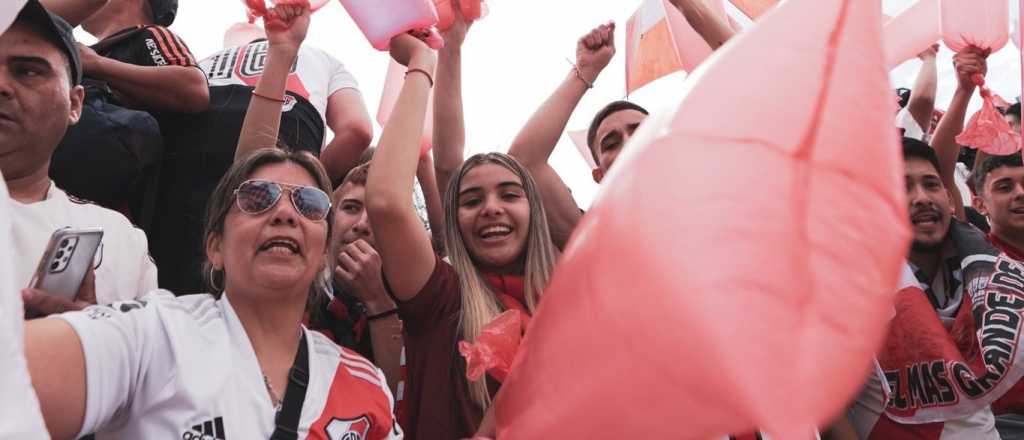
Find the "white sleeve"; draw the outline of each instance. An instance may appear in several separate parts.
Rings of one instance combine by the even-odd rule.
[[[41,413],[38,400],[31,385],[24,355],[24,332],[23,307],[20,294],[13,280],[12,259],[19,257],[12,254],[13,246],[8,245],[0,247],[0,391],[0,439],[49,439]],[[0,243],[12,243],[9,208],[10,202],[4,180],[0,174]]]
[[[327,96],[329,97],[337,91],[343,89],[354,89],[358,90],[358,83],[354,77],[345,67],[343,63],[324,51],[319,51],[324,60],[329,66],[330,77]]]
[[[158,289],[158,275],[157,268],[149,253],[147,237],[142,229],[133,228],[132,234],[136,234],[136,238],[135,242],[139,245],[139,283],[135,298],[140,298],[153,291]]]
[[[905,137],[913,138],[919,140],[923,140],[926,133],[920,126],[906,107],[903,107],[897,114],[895,121],[896,127],[905,129],[904,136]]]
[[[86,403],[85,418],[78,437],[96,432],[102,429],[118,427],[127,421],[135,396],[142,383],[169,379],[152,377],[149,367],[156,351],[166,346],[159,342],[165,339],[160,315],[154,303],[141,300],[120,302],[107,305],[89,307],[83,311],[57,315],[50,319],[63,319],[71,325],[80,339],[85,358],[86,380]]]

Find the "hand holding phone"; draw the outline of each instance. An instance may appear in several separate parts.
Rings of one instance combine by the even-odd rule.
[[[86,273],[75,297],[71,299],[38,289],[28,288],[22,290],[23,299],[26,319],[34,319],[64,312],[81,310],[96,303],[95,288],[95,277],[94,270],[90,268]]]

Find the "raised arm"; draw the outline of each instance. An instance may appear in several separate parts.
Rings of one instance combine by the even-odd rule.
[[[926,134],[929,130],[934,109],[938,85],[936,56],[939,44],[935,44],[917,56],[922,60],[922,65],[915,82],[907,106],[907,110]]]
[[[147,52],[148,59],[140,65],[126,63],[99,55],[91,47],[78,44],[84,75],[106,82],[122,102],[148,111],[186,113],[204,112],[209,106],[209,90],[205,75],[198,67],[194,58],[186,45],[168,30],[160,27],[147,27],[141,31],[148,34],[147,39],[157,42],[152,51]],[[97,45],[104,45],[103,40]]]
[[[427,282],[434,269],[436,258],[427,235],[412,203],[414,182],[429,94],[437,61],[436,55],[420,40],[408,34],[401,34],[391,41],[391,54],[395,60],[409,68],[393,111],[384,128],[370,169],[366,187],[366,208],[383,263],[383,271],[392,293],[399,300],[406,301],[415,297]]]
[[[614,41],[614,22],[597,27],[579,40],[577,44],[577,67],[569,72],[555,91],[531,117],[512,142],[509,153],[528,169],[539,186],[547,214],[553,242],[560,248],[564,246],[581,216],[580,210],[564,182],[548,163],[550,157],[568,123],[570,117],[584,95],[610,61],[615,52]]]
[[[444,249],[444,237],[445,221],[441,193],[435,174],[435,168],[431,155],[420,155],[416,175],[423,193],[426,210],[431,232],[431,237],[435,251],[440,254],[445,254]]]
[[[41,2],[46,9],[62,18],[73,27],[76,27],[104,7],[110,0],[41,0]]]
[[[372,123],[361,94],[358,90],[348,88],[335,91],[328,99],[328,105],[326,113],[327,124],[335,135],[320,155],[320,159],[332,181],[336,184],[340,184],[348,172],[357,165],[360,157],[372,141],[373,131]]]
[[[670,0],[673,5],[682,13],[690,25],[708,44],[715,51],[736,33],[729,24],[706,5],[703,0]]]
[[[442,192],[446,189],[451,177],[461,166],[464,158],[465,132],[462,93],[461,66],[462,46],[471,23],[466,21],[462,15],[460,6],[457,1],[452,5],[455,16],[453,25],[442,33],[446,45],[439,51],[433,106],[433,151],[435,172],[434,173]]]
[[[966,222],[966,217],[960,193],[955,181],[955,169],[961,146],[956,142],[955,137],[963,131],[966,117],[967,108],[976,86],[971,77],[975,74],[985,74],[987,70],[986,56],[975,49],[969,48],[954,56],[954,64],[956,68],[958,80],[958,87],[947,110],[937,125],[931,144],[935,151],[940,163],[940,175],[953,200],[957,218]]]
[[[235,154],[235,162],[240,161],[258,149],[277,146],[278,137],[288,75],[308,30],[310,12],[308,6],[290,5],[280,5],[271,9],[269,14],[279,18],[287,27],[283,29],[273,26],[267,26],[268,52],[264,70],[258,81],[249,104],[241,130]]]

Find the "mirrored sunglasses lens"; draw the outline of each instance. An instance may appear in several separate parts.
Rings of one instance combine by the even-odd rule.
[[[237,193],[239,208],[243,211],[252,214],[260,213],[268,209],[277,201],[281,194],[281,190],[279,186],[270,182],[255,181],[253,182],[247,182],[240,186]]]
[[[328,196],[322,191],[318,189],[309,187],[303,187],[301,188],[296,188],[292,193],[293,200],[298,211],[304,216],[312,220],[322,220],[326,217],[330,208],[330,201]]]

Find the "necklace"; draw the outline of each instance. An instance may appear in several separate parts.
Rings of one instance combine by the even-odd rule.
[[[282,402],[278,395],[274,389],[267,375],[263,373],[263,377],[266,389],[270,395],[272,403],[275,411],[280,411],[282,406]]]

